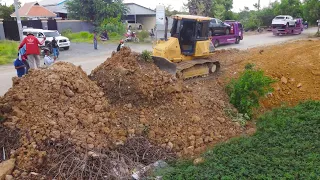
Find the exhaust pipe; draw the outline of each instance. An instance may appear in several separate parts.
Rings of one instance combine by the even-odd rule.
[[[169,18],[165,17],[165,30],[164,34],[165,32],[164,37],[165,41],[167,41],[168,25],[168,19]]]

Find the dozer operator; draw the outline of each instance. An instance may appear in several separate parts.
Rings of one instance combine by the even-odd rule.
[[[214,73],[220,69],[220,65],[219,61],[211,59],[210,58],[214,51],[214,47],[209,37],[209,28],[210,18],[206,17],[189,15],[172,15],[173,21],[171,32],[171,37],[167,38],[168,21],[166,18],[165,38],[159,40],[153,49],[153,53],[152,57],[154,62],[160,69],[168,72],[172,74],[177,76],[178,78],[187,79],[195,77],[200,77],[207,76]]]

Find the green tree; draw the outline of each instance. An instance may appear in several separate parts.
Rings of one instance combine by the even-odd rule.
[[[122,0],[71,0],[67,2],[67,7],[69,14],[69,16],[76,19],[94,21],[95,25],[99,25],[105,18],[116,17],[120,14],[120,15],[124,15],[125,14],[127,10]]]
[[[14,12],[14,7],[13,5],[9,6],[4,5],[0,4],[0,19],[8,20],[12,20],[13,18],[12,19],[10,15]]]
[[[315,24],[318,19],[319,21],[320,17],[320,1],[318,0],[305,0],[302,7],[303,11],[303,16],[305,19],[305,20],[309,21],[310,24]]]
[[[286,15],[290,15],[294,17],[302,17],[302,5],[300,1],[301,0],[281,0],[281,2],[279,3],[274,3],[273,6],[275,10],[275,14],[279,15],[281,14]]]
[[[233,7],[233,0],[212,0],[212,8],[211,13],[213,17],[218,18],[222,20],[229,20],[234,18],[234,14],[231,10]]]
[[[212,0],[188,0],[188,2],[184,5],[189,9],[189,13],[193,15],[199,15],[206,16],[210,16],[211,14]]]

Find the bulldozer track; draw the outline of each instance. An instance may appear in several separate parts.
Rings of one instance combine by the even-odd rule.
[[[218,72],[220,71],[220,65],[219,61],[215,60],[205,59],[195,59],[197,60],[186,61],[175,64],[177,65],[177,69],[176,76],[179,78],[183,78],[185,81],[190,79],[203,78],[210,77],[214,75]]]

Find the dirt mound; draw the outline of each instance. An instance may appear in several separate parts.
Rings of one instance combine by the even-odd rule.
[[[21,136],[20,141],[21,147],[14,153],[17,160],[17,166],[26,171],[44,172],[58,174],[57,177],[67,178],[72,177],[82,179],[83,172],[88,178],[93,173],[95,177],[103,177],[104,173],[100,172],[102,166],[110,177],[115,177],[120,170],[124,176],[128,174],[137,161],[145,165],[160,158],[165,159],[167,155],[171,156],[170,152],[174,152],[179,156],[193,156],[203,152],[206,148],[239,135],[243,133],[243,128],[225,115],[224,111],[229,108],[228,100],[220,83],[214,80],[210,83],[206,81],[198,81],[185,84],[176,80],[170,75],[161,71],[151,63],[140,60],[140,56],[125,48],[111,57],[94,71],[90,77],[98,83],[92,82],[80,68],[68,63],[59,62],[48,69],[33,70],[27,75],[20,79],[14,78],[13,86],[0,101],[1,113],[6,119],[4,125],[13,129],[18,129]],[[15,172],[14,177],[20,177],[21,172]],[[70,162],[66,162],[66,156],[70,158]],[[138,139],[134,137],[144,137],[147,139]],[[89,166],[86,172],[82,169]],[[117,156],[118,151],[122,154]],[[103,166],[108,163],[108,167]],[[124,165],[126,169],[121,169]]]
[[[235,136],[241,132],[241,128],[231,121],[224,113],[224,108],[225,94],[223,90],[219,85],[215,84],[215,87],[211,87],[215,92],[204,95],[204,92],[210,92],[205,83],[187,85],[174,80],[171,75],[161,71],[151,63],[141,61],[140,56],[129,49],[125,49],[117,53],[93,71],[90,78],[96,81],[99,86],[104,89],[105,94],[112,103],[111,111],[116,119],[124,124],[128,129],[129,135],[138,135],[147,136],[153,143],[178,153],[178,155],[192,155],[203,152],[206,147]]]
[[[117,53],[113,53],[111,58],[106,61],[95,69],[94,69],[89,77],[101,87],[107,96],[111,103],[128,103],[139,104],[147,102],[161,103],[161,99],[170,99],[169,95],[177,91],[182,91],[182,87],[180,83],[176,83],[172,75],[160,70],[152,63],[143,61],[138,53],[131,52],[130,48],[125,48]]]
[[[6,110],[10,115],[4,124],[13,129],[18,128],[22,134],[21,143],[24,147],[20,148],[21,157],[17,159],[20,167],[27,169],[31,167],[30,161],[23,163],[26,158],[22,153],[28,152],[27,158],[39,155],[42,156],[34,159],[37,162],[46,152],[37,153],[36,151],[45,145],[44,142],[51,141],[55,142],[61,139],[67,139],[77,146],[77,151],[83,151],[87,149],[112,147],[117,141],[126,139],[125,134],[121,128],[114,128],[117,123],[109,120],[110,115],[107,111],[109,107],[108,103],[100,89],[94,82],[90,81],[85,73],[78,67],[71,64],[59,62],[49,69],[32,71],[26,76],[20,79],[15,79],[13,86],[5,95],[0,106],[6,107]]]
[[[278,82],[273,85],[275,90],[270,96],[261,102],[266,108],[270,108],[277,107],[283,104],[291,105],[295,105],[302,101],[311,100],[320,100],[320,61],[319,48],[320,50],[319,40],[303,40],[284,44],[253,49],[234,54],[222,54],[218,57],[227,65],[225,77],[237,77],[238,73],[239,72],[243,71],[244,67],[247,63],[251,63],[255,64],[257,68],[264,70],[265,74],[278,81]]]

